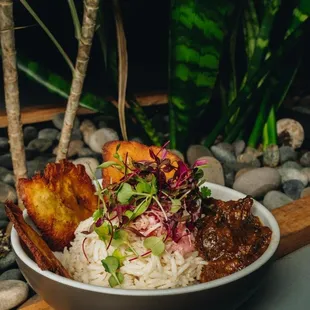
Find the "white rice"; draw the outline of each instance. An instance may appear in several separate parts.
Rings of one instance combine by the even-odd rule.
[[[187,286],[196,283],[200,275],[203,265],[207,263],[199,256],[197,251],[189,253],[184,256],[177,251],[170,253],[166,250],[161,257],[150,254],[132,261],[128,260],[134,256],[126,258],[120,271],[124,276],[124,281],[120,287],[127,289],[163,289]],[[108,281],[110,274],[106,272],[101,262],[101,260],[112,254],[115,248],[111,245],[107,252],[105,243],[99,239],[97,234],[93,232],[87,235],[81,233],[88,230],[93,222],[92,217],[80,223],[75,233],[75,238],[71,243],[70,249],[65,248],[63,252],[54,252],[57,257],[75,280],[85,283],[102,286],[109,287]],[[134,235],[130,235],[130,242],[133,248],[141,255],[147,251],[143,245],[143,239]],[[172,240],[165,243],[167,249],[171,246]],[[85,238],[84,247],[87,258],[85,256],[82,249],[82,245]]]

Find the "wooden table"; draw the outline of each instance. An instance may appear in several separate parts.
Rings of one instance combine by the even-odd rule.
[[[276,254],[278,259],[286,255],[295,251],[310,243],[310,195],[309,197],[305,197],[282,207],[274,210],[272,212],[278,222],[281,234],[281,240]],[[17,309],[28,310],[54,310],[39,296],[37,294]]]

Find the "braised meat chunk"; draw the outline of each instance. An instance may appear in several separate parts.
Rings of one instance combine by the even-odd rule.
[[[243,199],[235,201],[223,201],[210,198],[204,201],[202,210],[205,215],[198,224],[198,231],[196,237],[196,247],[203,258],[210,263],[203,268],[200,282],[206,282],[220,278],[231,274],[244,268],[252,263],[260,257],[266,250],[270,242],[272,233],[269,227],[263,226],[258,217],[253,215],[251,211],[253,199],[248,196]]]

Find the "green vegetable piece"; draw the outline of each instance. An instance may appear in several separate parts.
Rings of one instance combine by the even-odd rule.
[[[147,182],[144,180],[140,178],[138,180],[139,183],[136,186],[136,192],[139,193],[148,193],[148,195],[151,191],[151,185]]]
[[[128,219],[132,219],[131,218],[133,214],[133,212],[129,210],[126,210],[124,214],[124,217],[125,215]]]
[[[181,207],[181,200],[179,199],[171,199],[172,205],[170,211],[170,213],[174,213],[178,212]]]
[[[101,261],[103,266],[104,267],[106,272],[108,272],[112,274],[116,272],[116,271],[120,266],[120,264],[119,259],[113,256],[107,256],[106,258]]]
[[[112,288],[123,283],[124,279],[124,277],[122,273],[118,272],[114,273],[116,274],[110,276],[109,280],[108,280],[110,285]]]
[[[93,220],[96,221],[103,215],[103,208],[100,208],[96,210],[93,214]]]
[[[207,198],[207,197],[211,196],[211,190],[207,187],[202,187],[200,190],[201,193],[203,198]]]
[[[119,261],[121,266],[122,264],[123,266],[124,259],[125,261],[126,256],[123,255],[119,249],[115,249],[113,253],[112,252],[112,256],[117,258]]]
[[[105,222],[99,227],[97,227],[96,226],[95,231],[98,235],[101,240],[106,240],[110,238],[111,228],[109,223]]]
[[[131,219],[135,219],[136,218],[145,212],[148,208],[150,204],[151,200],[149,199],[144,199],[134,210]]]
[[[162,239],[161,238],[152,236],[145,239],[143,245],[144,243],[144,247],[152,251],[152,254],[156,255],[154,256],[159,256],[163,253],[165,249],[165,245]]]
[[[99,165],[97,168],[107,168],[113,166],[119,168],[121,168],[121,165],[113,161],[109,161],[105,162]]]
[[[135,193],[132,188],[130,184],[126,183],[123,183],[121,188],[117,194],[117,198],[118,200],[121,204],[125,204],[128,203],[134,193]]]
[[[113,235],[112,245],[116,247],[122,246],[121,245],[126,243],[128,239],[128,233],[126,231],[119,229],[120,230],[116,230]]]

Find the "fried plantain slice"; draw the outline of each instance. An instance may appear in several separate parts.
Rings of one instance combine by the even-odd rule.
[[[25,222],[22,212],[19,207],[12,202],[8,200],[5,205],[5,210],[8,217],[13,224],[20,238],[25,244],[33,256],[35,261],[42,270],[48,270],[66,278],[71,278],[69,273],[55,256],[44,240],[40,236],[34,229]]]
[[[74,239],[74,232],[81,221],[90,217],[97,208],[97,198],[95,195],[95,189],[90,178],[87,174],[83,165],[76,166],[67,160],[64,160],[59,163],[49,163],[46,167],[43,175],[37,174],[31,179],[19,179],[18,188],[21,197],[31,219],[42,234],[43,238],[47,243],[52,251],[62,251],[64,247],[69,246],[70,242]]]
[[[159,147],[153,146],[147,146],[138,142],[134,141],[112,141],[106,143],[103,147],[102,153],[104,162],[109,161],[114,161],[117,163],[121,162],[113,156],[116,152],[119,144],[118,154],[125,160],[127,152],[128,153],[127,157],[134,161],[153,161],[153,160],[150,154],[150,150],[160,157],[165,151]],[[102,170],[103,181],[102,183],[103,187],[105,187],[112,183],[119,182],[124,175],[121,171],[118,170],[113,167],[109,167]],[[168,151],[167,150],[166,158],[170,159],[172,165],[177,166],[177,162],[181,160],[178,156]],[[170,171],[172,172],[165,173],[167,179],[173,177],[175,171]]]

